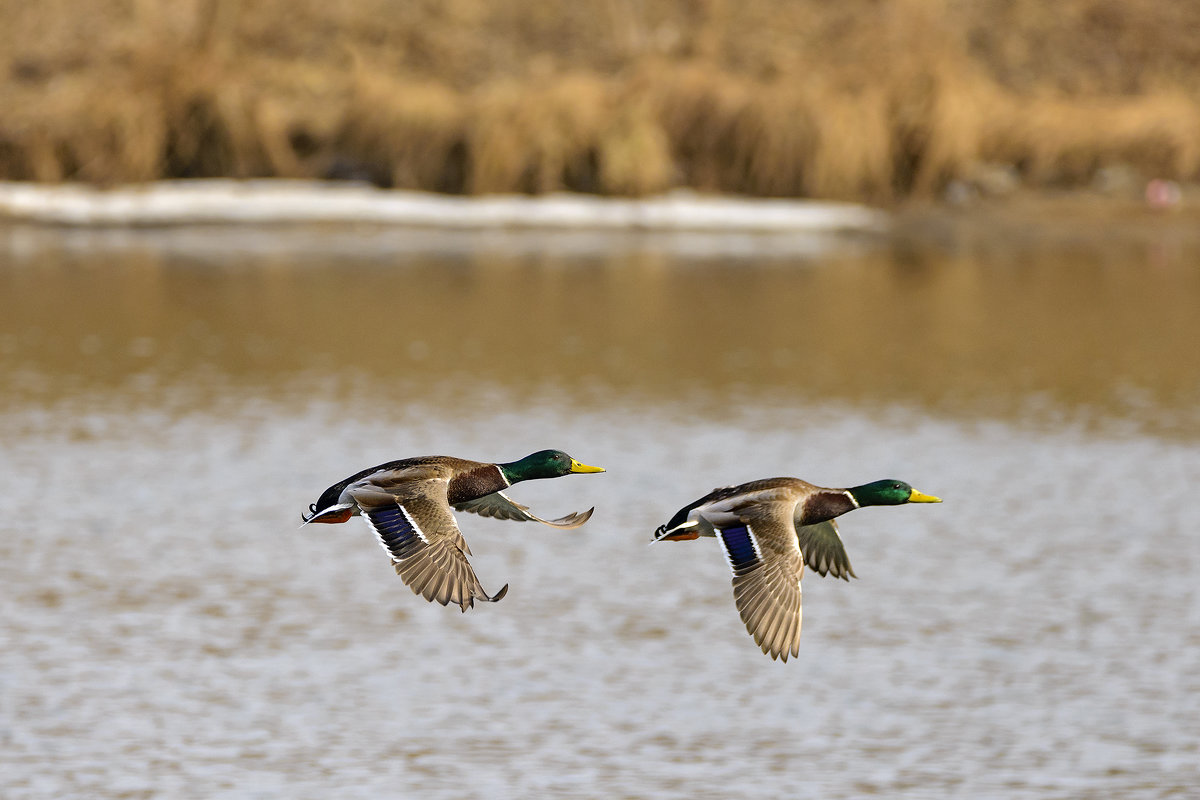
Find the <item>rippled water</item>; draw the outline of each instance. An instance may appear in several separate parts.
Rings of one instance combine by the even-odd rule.
[[[855,247],[830,253],[775,240],[488,236],[306,231],[95,234],[19,229],[0,232],[0,499],[9,511],[0,522],[0,794],[6,797],[461,798],[993,797],[998,798],[1185,797],[1200,784],[1200,504],[1200,268],[1191,248],[1104,243],[986,248]],[[610,472],[520,485],[511,493],[545,515],[597,506],[591,523],[572,532],[467,517],[460,520],[485,588],[512,587],[502,602],[461,613],[422,602],[400,583],[362,523],[298,530],[299,513],[327,484],[368,464],[427,452],[506,461],[551,445]],[[651,531],[678,507],[716,485],[780,473],[840,486],[893,475],[947,499],[943,505],[855,511],[841,526],[859,581],[805,580],[805,628],[799,658],[782,665],[761,655],[737,619],[724,561],[711,540],[647,547]]]

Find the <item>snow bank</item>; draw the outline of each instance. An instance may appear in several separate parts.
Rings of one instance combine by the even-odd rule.
[[[465,197],[382,189],[364,185],[279,180],[259,181],[206,180],[169,182],[105,189],[72,184],[60,185],[0,182],[0,218],[74,226],[167,226],[196,224],[367,223],[453,229],[499,229],[506,228],[737,232],[873,232],[886,229],[887,215],[860,205],[823,202],[702,196],[685,192],[644,199],[622,199],[577,195]]]

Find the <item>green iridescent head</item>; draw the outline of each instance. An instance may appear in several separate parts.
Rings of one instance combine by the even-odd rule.
[[[575,473],[590,473],[605,472],[603,468],[585,465],[559,450],[545,450],[534,453],[514,462],[497,465],[510,483],[528,480],[559,477]]]
[[[906,482],[893,479],[884,479],[852,488],[848,491],[860,506],[897,505],[909,503],[934,503],[943,502],[939,498],[919,492]]]

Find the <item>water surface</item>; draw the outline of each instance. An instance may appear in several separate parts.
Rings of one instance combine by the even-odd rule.
[[[0,765],[5,797],[722,798],[733,796],[1082,798],[1187,796],[1200,781],[1200,548],[1194,487],[1200,476],[1200,262],[1189,248],[1072,241],[996,248],[857,245],[834,251],[776,238],[441,236],[426,233],[203,229],[110,234],[10,228],[0,234],[0,499],[10,511],[0,523]],[[299,512],[329,483],[373,462],[431,452],[505,461],[553,445],[610,472],[521,485],[511,493],[544,515],[597,506],[590,524],[573,532],[466,517],[460,521],[485,588],[512,585],[504,601],[464,613],[423,603],[401,584],[361,523],[297,530]],[[835,486],[900,476],[947,503],[855,512],[841,526],[859,580],[847,584],[807,575],[801,656],[785,665],[762,656],[737,620],[725,564],[712,541],[646,546],[654,526],[712,486],[784,473]]]

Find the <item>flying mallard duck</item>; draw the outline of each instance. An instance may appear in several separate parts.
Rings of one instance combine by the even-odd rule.
[[[942,502],[939,498],[921,493],[903,481],[888,479],[846,489],[823,488],[792,477],[780,477],[749,482],[741,485],[717,489],[679,510],[669,522],[655,530],[655,541],[678,541],[707,536],[718,537],[734,575],[732,582],[737,610],[755,642],[774,659],[798,655],[801,621],[801,578],[805,564],[823,576],[830,575],[847,580],[854,575],[834,518],[863,506]]]
[[[464,613],[476,600],[496,602],[506,594],[507,584],[491,597],[483,589],[466,557],[471,553],[450,510],[468,511],[487,517],[518,521],[535,521],[562,529],[578,528],[590,518],[595,508],[548,521],[532,514],[527,507],[511,500],[502,490],[520,481],[605,471],[601,468],[582,464],[559,450],[544,450],[510,463],[486,463],[445,456],[418,457],[393,461],[361,471],[329,487],[302,517],[305,523],[342,523],[361,513],[390,557],[401,580],[425,600],[458,604]]]

